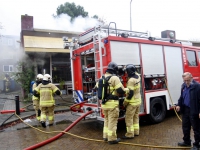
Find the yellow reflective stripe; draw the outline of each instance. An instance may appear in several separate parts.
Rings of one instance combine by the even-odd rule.
[[[134,98],[133,96],[131,100],[129,100],[125,99],[125,101],[129,103],[131,105],[135,106],[136,105],[140,105],[141,103],[141,99],[134,99]]]
[[[134,129],[133,125],[129,127],[127,127],[127,131],[134,131]]]
[[[126,87],[132,90],[134,90],[140,88],[140,85],[139,85],[132,87],[133,86],[128,86]]]
[[[140,88],[140,85],[138,85],[136,86],[133,87],[134,90]]]
[[[113,108],[119,105],[119,101],[115,100],[110,100],[108,101],[104,104],[102,104],[102,108]]]
[[[33,95],[32,98],[32,100],[39,100],[39,98]]]
[[[134,129],[139,129],[139,124],[135,124],[133,125]]]
[[[104,94],[105,90],[104,92],[104,87],[102,87],[102,93],[101,98],[104,98]],[[103,80],[103,86],[105,84],[105,80]]]
[[[50,92],[52,95],[52,90],[45,90],[43,89],[39,92],[43,93],[44,92]]]
[[[48,116],[48,118],[51,122],[54,118],[54,116]]]
[[[118,89],[118,88],[122,87],[122,83],[117,84],[114,88],[114,89]]]
[[[52,104],[53,103],[54,105],[54,100],[46,100],[44,101],[40,101],[40,104],[50,104],[48,103]]]
[[[54,94],[58,89],[59,88],[55,88],[53,91]]]
[[[34,90],[39,93],[41,92],[39,90],[37,86]]]
[[[134,87],[130,86],[127,86],[128,89],[134,90]]]
[[[46,120],[46,115],[42,114],[41,113],[41,118],[42,122],[44,120]]]
[[[108,130],[108,136],[112,136],[112,131]]]
[[[104,127],[103,130],[104,133],[107,133],[108,131],[108,127]]]

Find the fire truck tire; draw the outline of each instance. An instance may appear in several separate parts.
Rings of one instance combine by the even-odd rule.
[[[149,118],[152,123],[159,123],[163,121],[166,115],[166,107],[164,102],[163,99],[162,99],[158,97],[153,99],[152,98],[150,105],[150,111]]]

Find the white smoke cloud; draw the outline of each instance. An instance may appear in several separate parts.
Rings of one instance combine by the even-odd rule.
[[[97,19],[86,17],[88,18],[84,18],[81,16],[75,18],[73,22],[70,22],[71,17],[66,14],[63,14],[56,18],[55,18],[52,16],[34,16],[34,28],[45,29],[60,30],[67,31],[82,32],[86,30],[95,26],[99,25],[99,23]]]

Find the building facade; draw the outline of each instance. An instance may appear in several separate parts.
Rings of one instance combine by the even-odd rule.
[[[58,83],[65,80],[66,84],[70,84],[71,82],[71,71],[70,54],[70,50],[68,49],[64,49],[63,44],[64,44],[63,39],[63,37],[68,37],[68,39],[69,43],[72,39],[72,37],[77,37],[81,33],[77,32],[72,32],[57,30],[37,29],[33,27],[33,16],[23,15],[21,17],[21,45],[24,51],[32,61],[36,69],[35,68],[35,73],[37,74],[39,73],[44,74],[49,73],[52,77],[52,82],[56,84],[60,84]]]

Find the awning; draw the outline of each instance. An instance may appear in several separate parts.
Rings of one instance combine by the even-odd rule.
[[[45,37],[29,36],[24,36],[24,51],[27,52],[55,52],[68,53],[70,52],[69,49],[64,49],[63,46],[64,43],[62,38],[49,37]],[[69,39],[69,42],[71,42],[71,39]]]

